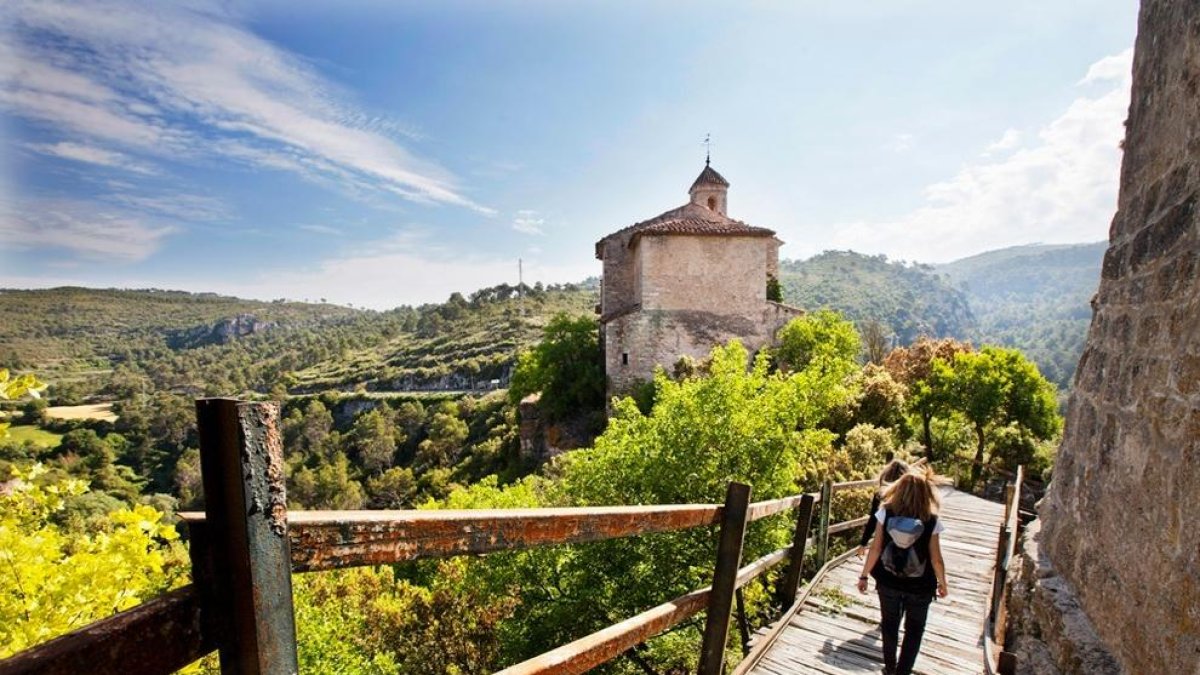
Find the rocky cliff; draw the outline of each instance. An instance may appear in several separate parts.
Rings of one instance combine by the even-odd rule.
[[[1052,484],[1039,512],[1042,521],[1041,546],[1066,591],[1073,592],[1095,631],[1123,669],[1131,673],[1200,673],[1200,531],[1194,513],[1200,491],[1200,225],[1196,206],[1200,196],[1200,3],[1195,0],[1142,0],[1134,62],[1134,77],[1117,214],[1113,221],[1093,318],[1069,407],[1066,430]],[[1071,649],[1051,643],[1050,652],[1062,655]],[[1059,666],[1076,673],[1081,671],[1060,659]]]

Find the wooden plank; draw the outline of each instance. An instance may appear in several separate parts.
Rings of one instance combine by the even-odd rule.
[[[164,675],[174,672],[215,649],[216,641],[202,630],[200,604],[195,587],[190,585],[169,592],[157,598],[17,654],[0,662],[0,675],[77,675],[82,672],[91,675]]]
[[[806,588],[806,594],[792,611],[755,641],[750,657],[737,667],[735,674],[789,675],[793,673],[858,673],[879,669],[883,664],[878,630],[879,614],[877,593],[859,595],[855,589],[860,562],[847,553],[827,569]],[[984,666],[981,646],[991,587],[996,530],[1005,517],[1004,506],[952,491],[944,493],[941,517],[948,530],[941,540],[952,594],[931,606],[916,672],[946,674],[979,673]],[[834,588],[844,594],[839,600],[825,593]]]
[[[738,483],[729,483],[723,513],[711,594],[707,611],[698,671],[700,675],[721,675],[724,669],[725,649],[728,637],[729,623],[742,553],[751,489],[749,485]]]
[[[804,558],[812,516],[814,500],[813,495],[804,495],[800,505],[793,537],[793,541],[790,551],[788,568],[781,582],[780,596],[783,602],[783,607],[790,607],[795,601],[802,574]]]
[[[656,506],[475,510],[411,510],[389,511],[288,512],[293,571],[314,571],[461,555],[473,555],[547,545],[579,543],[713,525],[720,521],[721,507],[716,505],[664,505]],[[180,516],[188,523],[204,520],[202,514],[186,513]]]

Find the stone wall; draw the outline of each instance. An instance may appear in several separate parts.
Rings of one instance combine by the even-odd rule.
[[[639,382],[651,379],[657,365],[661,365],[670,373],[673,366],[683,355],[700,360],[707,358],[713,347],[739,338],[752,354],[773,341],[775,333],[789,320],[803,313],[799,310],[784,305],[762,301],[757,312],[743,310],[738,313],[719,313],[691,310],[642,310],[619,317],[606,325],[604,343],[606,368],[610,393],[623,393]]]
[[[762,306],[766,299],[767,261],[773,239],[761,237],[642,236],[637,243],[635,256],[638,284],[637,301],[644,310],[690,310],[724,314],[736,314]]]
[[[1200,527],[1195,514],[1200,495],[1200,229],[1196,208],[1200,195],[1200,3],[1193,0],[1143,0],[1134,63],[1134,80],[1117,214],[1113,222],[1094,315],[1069,406],[1066,429],[1052,484],[1039,512],[1043,523],[1042,544],[1054,569],[1078,595],[1078,601],[1100,637],[1125,670],[1132,673],[1200,673]]]
[[[633,233],[627,233],[604,240],[598,244],[598,255],[604,262],[604,270],[601,291],[601,305],[605,314],[617,314],[630,309],[636,304],[636,286],[634,272],[633,252],[628,246]]]

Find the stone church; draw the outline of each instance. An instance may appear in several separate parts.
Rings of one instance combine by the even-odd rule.
[[[624,392],[640,381],[650,380],[659,364],[669,371],[682,356],[704,359],[713,347],[738,337],[751,353],[772,342],[777,330],[802,311],[767,299],[768,278],[777,277],[780,241],[772,230],[747,224],[727,216],[727,195],[730,183],[707,163],[689,190],[689,203],[610,234],[596,243],[596,257],[603,262],[600,319],[609,394]]]

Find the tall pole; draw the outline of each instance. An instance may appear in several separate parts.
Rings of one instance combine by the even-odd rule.
[[[523,280],[523,259],[519,258],[518,262],[519,274],[518,294],[519,296],[519,308],[520,316],[524,317],[525,315],[524,295],[523,291],[524,287]]]

